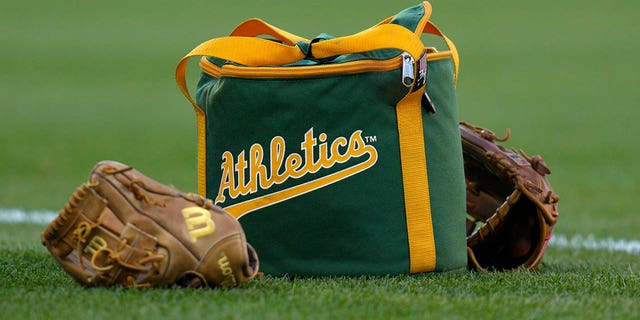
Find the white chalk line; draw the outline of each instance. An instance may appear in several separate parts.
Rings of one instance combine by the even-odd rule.
[[[635,255],[640,254],[640,241],[638,240],[616,239],[611,237],[603,238],[597,238],[593,235],[589,235],[585,236],[581,235],[575,235],[570,237],[560,234],[555,234],[550,241],[550,246],[560,248],[595,250],[606,250],[612,252],[624,252]]]
[[[604,250],[612,252],[624,252],[635,255],[640,254],[640,240],[616,239],[611,237],[605,238],[597,238],[593,235],[578,235],[568,236],[561,234],[555,234],[550,241],[550,247],[589,250]],[[44,210],[27,211],[22,209],[11,208],[9,209],[0,209],[0,223],[11,224],[15,224],[20,223],[45,225],[53,221],[59,212]]]
[[[0,223],[15,224],[19,223],[36,224],[47,224],[54,220],[58,213],[58,212],[43,210],[26,211],[22,209],[12,208],[7,209],[0,209]]]

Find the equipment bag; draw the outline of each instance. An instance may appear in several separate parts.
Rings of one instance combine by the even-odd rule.
[[[198,191],[238,218],[261,259],[261,270],[268,274],[302,276],[420,273],[457,269],[466,267],[465,184],[455,91],[458,57],[454,45],[429,20],[432,5],[425,2],[405,10],[360,33],[336,38],[323,34],[312,40],[305,39],[256,19],[243,22],[229,36],[206,41],[187,54],[177,65],[176,76],[179,87],[193,105],[196,114],[198,133]],[[188,92],[185,76],[188,59],[200,55],[201,76],[194,101]],[[425,47],[421,39],[423,33],[435,34],[443,38],[449,50],[441,51]]]

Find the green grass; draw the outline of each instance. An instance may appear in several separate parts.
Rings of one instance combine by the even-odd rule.
[[[9,280],[0,284],[0,315],[11,315],[17,318],[82,318],[107,319],[116,315],[129,319],[174,318],[201,318],[205,316],[226,319],[236,318],[303,319],[379,319],[443,317],[449,319],[510,319],[514,318],[537,319],[549,318],[602,319],[632,319],[637,317],[640,280],[637,258],[632,260],[627,254],[613,254],[598,252],[587,252],[579,255],[566,251],[552,249],[545,264],[537,272],[423,274],[416,276],[293,279],[266,277],[261,280],[255,280],[242,287],[228,290],[157,289],[147,290],[131,290],[116,288],[84,288],[73,282],[55,263],[42,247],[19,246],[0,251],[0,270]]]
[[[307,38],[323,32],[339,36],[357,32],[418,1],[372,1],[365,3],[332,0],[314,3],[287,1],[183,1],[166,4],[151,1],[69,2],[30,0],[4,4],[0,16],[0,207],[58,211],[97,160],[112,159],[131,164],[150,176],[188,191],[195,191],[195,121],[192,110],[173,82],[173,70],[178,60],[199,42],[224,35],[245,18],[258,17]],[[502,0],[483,2],[435,0],[433,20],[454,40],[462,56],[458,92],[460,117],[499,132],[510,126],[513,137],[507,145],[525,148],[531,154],[541,154],[552,169],[551,182],[561,198],[557,232],[566,236],[592,234],[599,238],[639,239],[640,218],[636,200],[640,190],[640,116],[639,65],[635,60],[640,44],[637,40],[640,28],[636,17],[640,4],[632,1],[556,1],[518,2]],[[267,277],[236,290],[160,290],[84,289],[67,277],[39,243],[40,225],[0,224],[0,318],[163,318],[412,318],[495,319],[526,318],[627,319],[640,318],[639,255],[551,247],[539,271],[491,274],[461,273],[372,278],[286,279]],[[192,65],[192,79],[198,75]]]

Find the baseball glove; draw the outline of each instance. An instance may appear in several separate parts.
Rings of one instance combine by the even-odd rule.
[[[240,224],[230,215],[202,196],[182,192],[171,186],[164,185],[151,179],[129,166],[114,161],[102,161],[95,166],[89,176],[89,181],[78,188],[56,218],[42,232],[42,242],[65,271],[81,284],[93,286],[162,287],[178,286],[199,287],[228,287],[237,286],[250,280],[257,274],[259,265],[257,254],[247,242]]]
[[[515,151],[507,149],[495,143],[506,141],[510,135],[509,129],[505,138],[499,138],[489,130],[461,121],[460,126],[463,150],[467,195],[467,220],[466,224],[469,268],[473,270],[506,270],[520,268],[533,269],[537,267],[542,258],[553,232],[553,228],[558,218],[558,204],[559,198],[554,192],[545,175],[552,173],[539,155],[530,157],[522,150]]]

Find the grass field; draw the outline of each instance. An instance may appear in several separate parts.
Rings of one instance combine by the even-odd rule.
[[[199,42],[227,34],[240,21],[255,16],[308,38],[324,32],[338,36],[355,33],[418,1],[374,1],[365,3],[330,0],[315,4],[290,1],[183,1],[164,4],[149,1],[69,2],[32,0],[8,2],[0,13],[0,209],[57,211],[98,160],[111,159],[131,164],[152,177],[185,190],[195,190],[195,121],[192,110],[175,85],[172,74],[177,61]],[[637,243],[640,239],[640,213],[636,202],[640,189],[639,65],[635,60],[639,48],[640,25],[635,17],[640,5],[633,1],[551,1],[521,2],[500,0],[485,2],[435,0],[433,20],[456,42],[462,58],[458,90],[460,117],[499,132],[510,126],[513,137],[508,143],[542,155],[554,172],[549,178],[561,198],[557,233],[569,238],[617,239]],[[38,240],[43,224],[0,222],[0,319],[90,318],[94,319],[215,318],[338,319],[342,318],[551,319],[640,319],[640,257],[637,251],[573,248],[557,245],[551,246],[538,272],[430,274],[415,276],[291,280],[269,277],[234,290],[160,290],[86,289],[77,285],[59,269]]]

